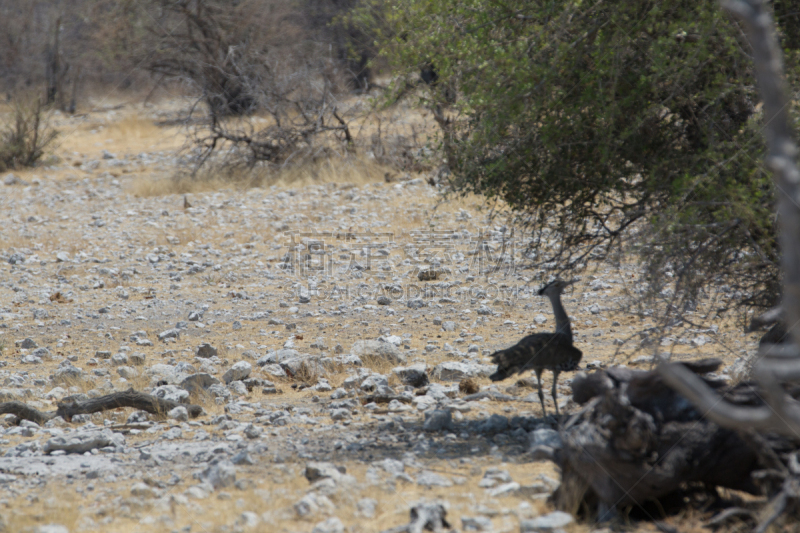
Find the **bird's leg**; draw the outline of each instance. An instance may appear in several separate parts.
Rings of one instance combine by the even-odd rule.
[[[538,383],[538,394],[543,410],[543,417],[546,417],[546,410],[544,402],[544,397],[541,377],[542,373],[542,370],[535,370],[536,374]]]
[[[555,404],[556,416],[559,416],[559,412],[557,398],[557,382],[559,374],[559,371],[555,370],[553,372],[554,376],[553,379],[552,392],[552,396]]]

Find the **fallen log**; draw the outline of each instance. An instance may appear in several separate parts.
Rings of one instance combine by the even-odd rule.
[[[198,405],[189,405],[156,397],[152,395],[129,389],[129,390],[115,393],[83,401],[67,401],[59,403],[55,416],[60,416],[68,421],[77,414],[89,414],[122,407],[129,407],[155,414],[164,415],[175,407],[184,406],[190,417],[195,418],[203,413],[203,409]]]
[[[22,402],[17,401],[1,402],[0,405],[0,414],[13,414],[20,420],[28,420],[36,423],[42,425],[55,416],[55,413],[45,413],[33,408]]]
[[[29,420],[41,425],[53,418],[59,416],[69,422],[73,416],[80,414],[90,414],[123,407],[129,407],[159,415],[164,415],[174,408],[180,406],[185,407],[190,417],[195,418],[205,413],[200,405],[181,404],[175,401],[164,399],[130,389],[126,391],[117,392],[95,398],[84,400],[67,399],[57,404],[57,411],[43,412],[18,401],[4,402],[0,403],[0,414],[14,414],[20,420]]]
[[[369,403],[373,403],[380,404],[389,403],[394,400],[396,400],[402,403],[410,404],[412,401],[411,399],[400,395],[391,394],[375,393],[377,394],[368,395],[361,398],[362,405],[365,405]]]
[[[637,371],[626,368],[611,368],[590,374],[580,374],[572,381],[573,399],[584,407],[567,421],[560,431],[563,447],[555,458],[562,468],[562,484],[553,496],[553,503],[561,510],[574,513],[583,508],[603,519],[611,518],[617,510],[669,497],[687,486],[723,487],[755,494],[765,494],[775,489],[760,480],[759,473],[772,468],[770,455],[800,448],[800,439],[794,440],[774,434],[747,434],[720,427],[708,420],[685,398],[666,385],[657,371]],[[744,405],[762,404],[759,393],[750,382],[728,387],[722,382],[704,376],[705,383],[716,389],[726,400]],[[709,359],[683,365],[698,375],[716,370],[721,361]]]

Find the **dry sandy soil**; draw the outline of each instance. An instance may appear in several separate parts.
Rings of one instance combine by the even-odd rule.
[[[519,531],[522,521],[551,513],[546,500],[559,476],[553,464],[530,460],[529,431],[554,426],[554,418],[544,419],[535,391],[488,381],[488,355],[530,333],[554,328],[549,303],[534,293],[550,276],[549,272],[522,270],[524,243],[513,241],[509,229],[489,220],[481,198],[446,199],[418,175],[406,182],[384,183],[381,172],[366,173],[342,167],[325,177],[252,188],[225,188],[223,184],[181,186],[190,207],[169,177],[186,163],[175,154],[185,140],[179,128],[155,126],[156,121],[173,116],[176,105],[148,107],[128,102],[123,108],[55,119],[62,134],[51,165],[13,173],[20,181],[0,186],[0,401],[18,399],[42,410],[53,410],[59,398],[79,393],[92,397],[132,387],[150,393],[160,380],[178,386],[187,375],[204,372],[224,382],[213,391],[193,391],[190,400],[202,404],[206,414],[191,420],[143,416],[128,408],[39,426],[16,426],[8,415],[0,432],[0,531],[140,532],[315,531],[377,532],[408,522],[409,508],[419,500],[447,502],[449,522],[459,530]],[[624,363],[646,369],[652,348],[641,349],[639,333],[652,324],[622,311],[635,269],[598,264],[564,296],[586,367]],[[708,330],[676,325],[667,341],[677,358],[722,357],[728,366],[755,347],[755,339],[730,322],[708,320]],[[121,435],[115,444],[80,454],[44,453],[50,439],[100,431],[105,425]],[[404,386],[393,367],[423,364],[431,383],[425,397]],[[415,401],[361,405],[368,377]],[[311,484],[303,472],[313,461],[328,461],[347,470],[347,476]],[[486,398],[466,401],[457,386],[464,373],[473,375],[483,391],[500,391],[502,402]],[[357,341],[381,339],[392,345],[393,361],[366,353],[352,358]],[[423,429],[426,409],[452,412],[452,426],[438,432]],[[225,386],[225,372],[249,366],[250,391],[239,378]],[[562,375],[559,386],[561,408],[570,411],[570,374]],[[441,271],[437,280],[419,281],[418,272],[434,267]],[[674,516],[684,530],[700,529],[698,520]],[[196,356],[203,342],[218,350],[215,357]],[[567,531],[592,531],[592,525],[571,523]],[[162,342],[158,335],[170,329],[175,335]],[[656,530],[652,524],[638,523],[638,530]],[[446,363],[462,363],[448,374]],[[223,474],[209,472],[222,463]]]

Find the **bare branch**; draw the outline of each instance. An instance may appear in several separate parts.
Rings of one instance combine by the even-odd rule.
[[[763,0],[729,0],[723,3],[725,8],[740,18],[745,26],[748,39],[752,46],[758,84],[764,105],[765,133],[769,150],[768,163],[774,174],[778,196],[778,212],[781,230],[782,262],[784,277],[783,305],[794,342],[800,341],[800,208],[797,203],[800,193],[800,173],[796,165],[797,150],[791,135],[788,119],[789,104],[784,76],[782,55],[776,39],[774,25],[771,15],[765,9]]]
[[[190,417],[194,418],[205,413],[199,405],[182,404],[171,400],[167,400],[130,389],[94,398],[83,400],[66,399],[58,404],[57,410],[53,412],[43,412],[29,406],[23,402],[13,401],[0,403],[0,414],[6,413],[16,415],[19,420],[29,420],[41,425],[59,415],[67,421],[71,421],[72,417],[79,414],[89,414],[124,407],[130,407],[162,416],[175,407],[182,406],[186,408]]]
[[[752,318],[748,327],[744,332],[749,333],[755,331],[762,327],[770,325],[782,319],[783,315],[783,309],[781,306],[777,306],[757,316]]]
[[[754,373],[767,405],[762,407],[740,407],[723,400],[699,378],[679,365],[663,363],[659,366],[659,373],[669,385],[685,396],[711,420],[724,427],[738,429],[748,428],[777,431],[785,435],[794,436],[800,435],[800,404],[789,396],[778,381],[800,380],[800,360],[797,347],[800,340],[800,203],[800,175],[795,160],[797,149],[792,139],[788,121],[788,106],[781,53],[776,40],[773,21],[762,0],[729,0],[723,3],[724,7],[742,20],[752,47],[759,89],[764,102],[765,133],[769,150],[768,163],[773,172],[779,199],[778,208],[781,231],[782,262],[784,277],[783,303],[780,309],[774,309],[753,321],[751,328],[759,326],[762,320],[770,320],[779,317],[783,311],[794,344],[786,346],[765,344],[760,349],[761,360],[754,366]]]

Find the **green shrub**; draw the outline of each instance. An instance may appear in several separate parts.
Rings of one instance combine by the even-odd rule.
[[[725,303],[765,306],[775,304],[778,295],[779,257],[771,178],[763,163],[765,146],[751,57],[739,25],[720,10],[718,0],[680,0],[672,2],[494,1],[405,0],[401,2],[369,1],[351,21],[383,28],[377,46],[400,75],[393,94],[405,91],[424,65],[434,65],[440,81],[422,96],[434,110],[447,109],[443,87],[457,87],[459,100],[444,114],[442,142],[458,191],[478,193],[507,202],[529,229],[536,265],[555,263],[565,270],[580,269],[590,259],[621,252],[642,262],[651,294],[676,293],[688,305],[710,286],[722,287],[732,295]],[[800,79],[796,49],[797,19],[786,15],[783,35],[790,83]]]

